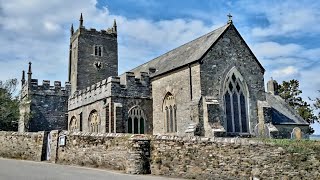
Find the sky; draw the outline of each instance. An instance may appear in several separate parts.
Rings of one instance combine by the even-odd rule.
[[[231,13],[234,24],[253,52],[266,70],[265,75],[265,83],[272,77],[279,82],[295,79],[299,80],[302,96],[305,100],[319,96],[320,82],[318,75],[320,71],[320,0],[267,0],[263,1],[247,0],[238,1],[234,0],[154,0],[54,0],[47,1],[38,0],[0,0],[0,80],[15,78],[21,79],[21,71],[28,69],[28,62],[32,61],[33,78],[44,80],[59,80],[64,83],[67,79],[68,53],[71,23],[76,29],[79,25],[79,15],[83,13],[85,27],[99,30],[111,27],[115,18],[118,26],[119,68],[119,73],[125,72],[170,50],[226,24],[227,20],[227,14]],[[320,134],[320,124],[314,125],[316,134]]]

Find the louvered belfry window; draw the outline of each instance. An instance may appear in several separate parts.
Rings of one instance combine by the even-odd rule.
[[[225,85],[225,93],[224,97],[225,105],[225,112],[226,118],[227,132],[236,132],[234,133],[248,132],[248,124],[246,95],[245,88],[243,82],[234,74],[236,73],[232,73],[232,75],[228,77],[227,78]]]

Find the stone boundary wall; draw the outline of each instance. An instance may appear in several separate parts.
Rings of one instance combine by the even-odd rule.
[[[60,137],[65,135],[65,146],[58,145],[57,152],[51,151],[51,155],[57,154],[55,158],[57,163],[64,164],[68,164],[102,168],[125,171],[131,174],[144,174],[150,171],[149,159],[150,155],[150,146],[149,140],[144,137],[141,137],[129,134],[118,134],[112,133],[104,134],[88,133],[78,132],[72,133],[64,131],[59,134]],[[144,151],[147,151],[148,157],[146,158],[140,158],[144,156]],[[58,142],[56,140],[52,140],[53,144]]]
[[[170,136],[119,134],[111,133],[103,134],[76,132],[73,133],[65,131],[51,131],[49,134],[45,132],[29,133],[5,132],[0,132],[0,157],[22,159],[38,161],[46,159],[46,153],[47,147],[50,147],[50,157],[48,162],[72,165],[76,165],[94,167],[125,171],[130,174],[145,174],[162,175],[172,177],[179,177],[193,179],[295,179],[320,179],[320,156],[317,147],[320,146],[320,142],[314,141],[316,150],[313,152],[289,152],[286,148],[259,140],[255,139],[237,138],[218,138],[178,137]],[[65,137],[65,146],[59,143],[60,137]],[[48,142],[49,146],[47,146],[47,139],[51,139]]]
[[[44,140],[46,136],[45,137],[45,132],[30,133],[26,133],[10,132],[0,131],[0,157],[6,158],[10,158],[27,160],[40,161],[43,159],[44,155],[45,154],[43,150],[45,150],[44,146],[46,144]]]
[[[57,151],[57,163],[64,164],[70,164],[75,165],[95,167],[111,169],[116,170],[126,170],[126,154],[128,150],[127,147],[127,142],[129,138],[124,135],[120,134],[98,134],[84,133],[80,132],[76,133],[62,132],[58,136],[65,135],[66,142],[65,146],[58,146]]]
[[[320,179],[319,167],[320,163],[318,154],[309,154],[291,153],[281,147],[264,142],[260,140],[251,139],[225,138],[185,138],[161,136],[154,136],[151,142],[151,172],[155,175],[161,175],[173,177],[180,177],[194,179],[248,179],[252,178],[263,179]]]

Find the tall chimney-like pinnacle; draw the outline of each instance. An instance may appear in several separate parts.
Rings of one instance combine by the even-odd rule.
[[[80,21],[80,25],[79,26],[80,28],[83,27],[83,17],[82,13],[81,13],[79,21]]]
[[[73,23],[71,26],[70,33],[71,31],[71,36],[72,36],[74,32]]]
[[[33,63],[29,62],[28,74],[27,72],[28,76],[28,80],[30,83],[32,75],[31,64]]]
[[[114,19],[113,28],[114,32],[117,32],[117,28],[116,19]]]
[[[25,83],[25,71],[23,69],[22,73],[22,77],[21,81],[22,83],[22,87]]]

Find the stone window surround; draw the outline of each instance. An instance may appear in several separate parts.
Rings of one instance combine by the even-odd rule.
[[[78,128],[78,124],[77,120],[75,116],[73,116],[70,120],[69,126],[69,130],[72,131],[76,131],[80,128]]]
[[[136,105],[132,107],[131,107],[128,112],[128,124],[129,124],[129,120],[131,119],[132,129],[131,128],[131,133],[134,133],[134,120],[135,118],[138,119],[138,130],[140,134],[143,134],[145,132],[146,128],[146,118],[145,114],[143,110],[140,106]],[[143,126],[144,132],[141,132],[141,121],[139,120],[143,119],[143,123],[144,127]],[[129,128],[129,125],[127,127],[127,132],[130,132],[128,128]]]
[[[96,45],[96,43],[93,47],[93,55],[96,56],[102,57],[103,55],[103,46],[101,45]]]
[[[163,103],[164,121],[164,126],[167,133],[170,133],[177,132],[177,116],[176,118],[177,107],[176,105],[174,96],[169,92],[168,91],[164,98]]]
[[[224,124],[225,129],[227,130],[227,115],[226,111],[227,111],[225,96],[228,92],[230,95],[231,113],[232,117],[232,131],[230,132],[226,131],[229,133],[249,133],[250,131],[250,123],[249,102],[249,97],[248,88],[241,73],[235,68],[237,67],[233,67],[227,74],[226,78],[225,78],[223,94],[224,114],[225,119]],[[234,76],[240,87],[240,91],[235,93],[237,93],[238,103],[239,120],[240,132],[235,132],[234,113],[233,108],[232,93],[237,90],[236,83],[233,83],[233,90],[231,93],[229,85],[231,81],[232,83],[232,76]],[[241,116],[240,103],[240,93],[241,91],[243,95],[245,100],[246,126],[247,130],[246,132],[242,132]]]
[[[101,125],[101,121],[99,116],[98,111],[94,110],[92,110],[89,115],[88,120],[88,122],[89,132],[93,133],[91,132],[99,133],[100,131]]]

